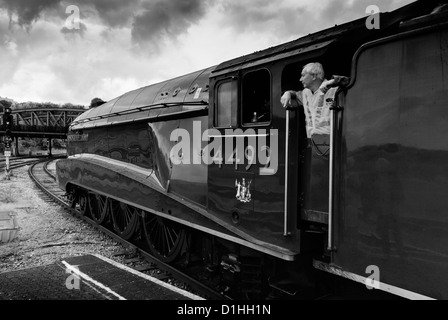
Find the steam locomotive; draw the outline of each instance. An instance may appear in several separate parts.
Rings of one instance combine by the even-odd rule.
[[[68,158],[57,162],[57,181],[73,205],[100,224],[110,220],[115,231],[126,239],[141,235],[154,255],[166,263],[197,256],[212,272],[221,272],[223,280],[237,297],[314,299],[332,294],[350,294],[354,297],[400,297],[412,299],[448,299],[448,125],[448,9],[445,1],[417,1],[393,11],[359,19],[189,74],[134,90],[83,113],[71,124],[68,135]],[[302,88],[299,80],[301,69],[307,62],[321,62],[327,74],[348,76],[351,82],[338,88],[326,101],[332,113],[329,146],[312,143],[312,155],[308,154],[303,110],[288,111],[279,103],[283,91]],[[378,19],[378,27],[369,26],[368,19]]]

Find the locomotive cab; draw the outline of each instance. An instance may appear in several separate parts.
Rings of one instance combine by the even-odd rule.
[[[236,230],[244,237],[254,243],[261,243],[267,247],[269,254],[288,260],[296,260],[309,253],[330,260],[334,249],[334,231],[333,210],[335,194],[339,192],[333,182],[341,179],[339,167],[335,167],[334,157],[340,158],[344,150],[342,131],[342,111],[346,88],[335,88],[325,96],[325,104],[332,109],[332,133],[322,140],[310,139],[306,136],[304,110],[300,108],[294,111],[285,110],[280,103],[280,97],[287,90],[303,90],[299,81],[302,68],[309,62],[321,62],[328,80],[334,75],[350,77],[352,73],[352,59],[359,47],[372,40],[380,38],[394,32],[401,20],[410,12],[405,11],[382,15],[382,27],[377,30],[368,30],[365,17],[324,31],[315,35],[298,39],[285,44],[222,63],[213,70],[210,76],[210,100],[208,126],[213,133],[207,135],[214,147],[221,144],[223,148],[214,148],[210,155],[215,160],[208,167],[208,194],[207,209],[225,223],[227,228]]]
[[[330,66],[338,64],[338,68],[328,69],[349,75],[349,69],[341,67],[344,63],[335,63],[341,56],[333,54],[343,46],[333,44],[333,39],[317,43],[301,43],[295,50],[302,54],[275,55],[276,52],[265,51],[223,63],[211,72],[210,83],[211,89],[210,96],[209,124],[210,132],[208,138],[213,148],[209,154],[213,160],[208,167],[208,210],[221,218],[229,227],[238,229],[253,239],[281,248],[279,256],[274,250],[268,252],[285,260],[296,260],[302,252],[323,252],[327,235],[329,192],[329,146],[313,145],[318,149],[313,158],[307,154],[307,141],[303,108],[288,112],[280,103],[281,94],[287,90],[301,90],[301,85],[299,81],[302,67],[310,61],[322,61]],[[332,103],[336,103],[336,90],[332,90]],[[345,51],[354,50],[353,44],[345,47]]]

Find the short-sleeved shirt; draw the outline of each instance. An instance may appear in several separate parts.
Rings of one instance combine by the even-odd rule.
[[[325,101],[325,97],[329,94],[333,94],[336,88],[330,88],[328,91],[320,88],[313,93],[310,89],[305,88],[305,89],[297,93],[297,97],[302,104],[304,108],[306,123],[307,138],[311,138],[313,134],[330,134],[330,117],[331,115],[329,105]]]

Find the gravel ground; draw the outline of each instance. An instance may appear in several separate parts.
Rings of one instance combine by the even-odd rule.
[[[29,177],[27,172],[28,166],[14,170],[11,180],[6,180],[4,172],[0,172],[0,211],[11,211],[15,213],[18,225],[20,229],[14,240],[5,243],[0,242],[0,273],[3,272],[49,264],[58,261],[63,258],[96,253],[122,263],[123,257],[113,257],[114,253],[125,249],[122,245],[115,242],[86,223],[67,213],[61,208],[53,203],[43,200],[42,194],[35,186]]]
[[[111,239],[83,221],[71,215],[52,202],[47,202],[43,194],[29,177],[27,166],[14,170],[11,180],[5,180],[5,172],[0,172],[0,212],[8,211],[16,213],[16,220],[20,229],[14,239],[10,242],[2,243],[0,237],[0,273],[22,269],[46,265],[59,261],[65,258],[90,254],[99,254],[124,265],[124,260],[135,255],[135,247],[127,248]],[[185,290],[189,290],[187,285],[170,278],[167,283]],[[160,271],[155,269],[145,273],[155,277]],[[115,253],[126,251],[128,255],[113,256]],[[55,162],[47,168],[51,171],[55,171]],[[133,264],[135,266],[148,263],[141,261]]]

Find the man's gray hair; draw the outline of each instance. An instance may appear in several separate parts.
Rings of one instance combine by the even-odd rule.
[[[322,80],[322,82],[325,78],[325,75],[323,67],[321,64],[316,62],[317,63],[309,63],[303,67],[302,72],[305,72],[316,75],[318,79]]]

